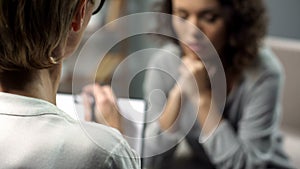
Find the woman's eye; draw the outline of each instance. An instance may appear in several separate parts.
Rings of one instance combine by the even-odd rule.
[[[188,14],[184,12],[179,12],[175,14],[177,16],[183,19],[187,19],[188,18]]]
[[[219,19],[220,16],[216,14],[207,14],[201,17],[200,18],[205,21],[209,23],[213,23],[218,19]]]

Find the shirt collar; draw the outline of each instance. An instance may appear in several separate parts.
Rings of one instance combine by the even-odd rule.
[[[65,113],[59,109],[53,104],[49,102],[39,99],[24,96],[7,93],[0,92],[0,114],[12,115],[21,116],[36,116],[40,115],[49,114],[61,115],[66,117],[70,117]]]

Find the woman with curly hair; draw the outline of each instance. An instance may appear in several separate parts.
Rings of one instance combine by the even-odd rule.
[[[180,142],[183,136],[193,152],[184,168],[254,168],[291,168],[288,159],[282,149],[282,140],[279,132],[281,91],[283,83],[282,69],[280,64],[272,52],[261,44],[266,32],[267,19],[265,8],[262,0],[191,0],[187,1],[177,0],[163,0],[161,12],[173,15],[172,19],[165,20],[164,29],[171,30],[179,40],[170,39],[163,49],[169,52],[160,52],[156,54],[150,63],[151,71],[147,71],[144,84],[144,90],[146,99],[150,104],[148,112],[151,121],[151,116],[159,113],[159,117],[147,126],[146,133],[145,155],[149,157],[147,164],[149,168],[180,168],[175,157],[177,146],[172,146]],[[189,22],[204,33],[216,50],[220,58],[226,78],[227,88],[226,86],[227,96],[224,111],[214,108],[208,74],[210,74],[210,65],[205,69],[203,61],[209,62],[210,58],[202,55],[200,60],[198,57],[207,46],[202,35],[193,27],[188,26]],[[191,103],[195,103],[200,107],[196,111],[196,116],[192,116],[189,111]],[[180,84],[190,80],[194,78],[198,88],[193,88],[186,83]],[[152,93],[158,89],[163,92],[168,98],[161,97]],[[203,144],[200,140],[200,134],[211,134]],[[175,80],[164,72],[157,70],[166,70],[173,73]],[[174,55],[178,56],[184,64],[180,63],[174,59]],[[183,64],[191,71],[183,71]],[[204,129],[203,126],[206,122],[208,127]],[[208,114],[212,117],[219,120],[208,118]],[[200,95],[194,96],[198,91]],[[179,86],[175,82],[179,81]],[[191,128],[187,127],[192,124]]]

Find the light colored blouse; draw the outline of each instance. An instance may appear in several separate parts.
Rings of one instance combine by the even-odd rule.
[[[119,132],[108,127],[94,123],[82,122],[78,122],[74,120],[65,113],[52,104],[42,100],[5,93],[0,93],[0,169],[26,168],[31,169],[37,168],[46,169],[74,169],[78,168],[93,169],[97,168],[102,169],[121,169],[125,168],[132,169],[136,169],[140,168],[140,162],[138,157],[123,138]]]
[[[147,71],[145,76],[144,89],[145,99],[148,100],[149,106],[147,119],[151,121],[146,130],[146,137],[145,150],[146,156],[156,155],[147,162],[153,166],[161,166],[170,161],[171,163],[177,144],[184,138],[192,149],[199,167],[204,168],[218,168],[222,169],[233,168],[237,169],[244,168],[250,169],[257,168],[291,168],[290,164],[282,148],[282,139],[279,131],[281,108],[281,91],[283,84],[282,67],[272,52],[266,48],[262,49],[259,54],[259,62],[254,66],[244,71],[242,79],[228,95],[223,115],[224,120],[219,125],[215,132],[210,136],[206,142],[202,143],[199,140],[201,128],[196,120],[196,115],[191,113],[189,102],[184,102],[182,106],[182,111],[176,123],[178,129],[174,132],[162,132],[157,119],[163,109],[167,99],[168,93],[173,87],[179,76],[178,70],[181,54],[177,45],[169,44],[154,56],[148,67],[152,69]]]

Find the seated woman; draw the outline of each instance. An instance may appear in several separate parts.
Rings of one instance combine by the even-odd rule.
[[[246,168],[250,169],[259,168],[292,168],[282,148],[282,140],[279,130],[280,119],[281,91],[283,83],[282,68],[274,54],[261,44],[266,32],[266,13],[262,0],[191,0],[187,1],[179,0],[163,0],[161,12],[175,15],[164,23],[159,23],[174,33],[178,40],[171,39],[153,58],[146,73],[144,85],[145,97],[149,104],[145,144],[145,155],[147,162],[147,168],[179,168],[178,160],[174,154],[178,144],[184,137],[193,152],[188,162],[184,164],[181,168],[219,168],[223,169],[232,168]],[[96,101],[96,121],[108,123],[120,128],[118,111],[111,88],[95,85],[84,88],[84,95],[94,94]],[[221,109],[217,103],[220,98],[214,97],[208,76],[213,82],[217,72],[224,71],[226,79],[225,85],[215,89],[217,94],[225,87],[226,98],[225,108]],[[221,68],[212,62],[209,53],[204,53],[210,44],[206,41],[200,31],[204,33],[218,54],[221,61]],[[87,113],[87,119],[91,121],[91,115]],[[110,114],[115,115],[115,120],[112,120]],[[208,136],[204,142],[201,136]],[[197,84],[192,86],[192,79]],[[87,112],[89,105],[86,101]],[[196,112],[189,112],[192,108]]]
[[[191,0],[187,2],[180,0],[164,0],[162,6],[162,12],[174,15],[173,19],[162,25],[173,31],[178,40],[171,40],[162,48],[169,53],[159,52],[152,60],[149,67],[156,69],[146,73],[144,85],[145,97],[150,104],[149,115],[160,113],[158,118],[148,125],[145,149],[148,163],[149,168],[179,168],[177,161],[174,154],[178,144],[184,136],[193,153],[188,163],[183,168],[259,168],[291,168],[288,159],[282,149],[282,139],[279,132],[281,91],[283,83],[282,68],[277,59],[271,51],[261,44],[266,31],[266,17],[265,8],[261,0]],[[190,27],[188,23],[193,24],[205,34],[219,54],[225,72],[227,85],[227,98],[224,111],[217,108],[212,99],[212,91],[203,61],[211,59],[203,57],[203,50],[207,47],[207,43],[197,29]],[[190,81],[192,76],[195,80],[198,88],[193,88],[188,85],[182,85],[181,81]],[[189,110],[194,103],[200,106],[196,111],[196,116],[192,116]],[[162,91],[167,99],[154,95],[153,91]],[[205,142],[201,142],[200,135],[209,135]],[[180,63],[174,59],[174,54],[180,57],[184,63]],[[165,73],[157,70],[166,70],[174,75],[175,79]],[[214,65],[207,67],[208,74]],[[182,71],[185,65],[190,71]],[[178,22],[177,16],[183,19]],[[210,127],[203,129],[204,124]],[[200,55],[201,59],[196,55]]]
[[[0,121],[0,168],[41,168],[46,169],[59,168],[63,169],[72,168],[87,168],[91,169],[98,168],[139,168],[139,160],[119,132],[106,126],[84,122],[80,123],[76,121],[56,107],[56,94],[59,84],[63,60],[74,52],[79,43],[92,15],[98,12],[105,1],[103,0],[1,0],[0,5]]]

